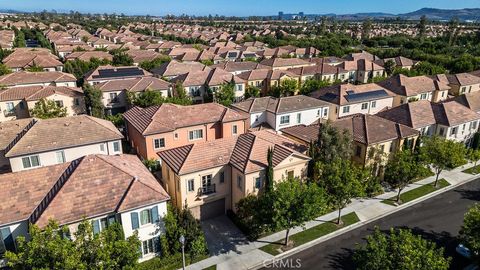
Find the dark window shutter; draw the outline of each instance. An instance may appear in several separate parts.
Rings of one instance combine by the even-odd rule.
[[[155,253],[160,254],[161,252],[161,250],[160,237],[156,237],[155,239],[154,237],[154,249]]]
[[[139,228],[139,219],[138,214],[137,212],[133,212],[131,213],[131,217],[132,229],[134,230]]]
[[[15,245],[14,240],[9,227],[7,227],[0,230],[0,234],[2,237],[3,242],[6,250],[11,251],[15,251]]]
[[[94,220],[93,222],[92,220],[93,230],[94,234],[98,234],[100,231],[100,224],[99,220]]]
[[[152,221],[153,223],[157,223],[159,221],[158,210],[158,206],[156,206],[152,208],[151,211],[152,217]]]

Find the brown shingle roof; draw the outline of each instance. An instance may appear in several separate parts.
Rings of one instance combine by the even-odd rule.
[[[46,225],[49,219],[54,219],[61,224],[67,224],[79,221],[84,218],[89,218],[105,214],[122,212],[132,209],[168,200],[169,197],[160,185],[136,156],[128,155],[109,156],[99,155],[91,155],[80,159],[73,172],[68,174],[64,185],[50,199],[45,209],[41,208],[40,216],[32,220],[41,227]],[[52,189],[54,184],[58,181],[61,175],[72,162],[35,169],[0,175],[0,183],[5,187],[0,192],[3,199],[0,203],[0,224],[4,224],[29,219],[33,211]]]
[[[379,85],[374,83],[359,85],[355,85],[348,83],[346,84],[333,85],[331,86],[322,88],[309,94],[311,97],[321,99],[326,101],[332,103],[339,105],[344,105],[354,103],[364,102],[370,100],[374,100],[388,98],[396,95],[390,91]],[[349,101],[348,97],[351,94],[368,93],[372,93],[374,92],[377,94],[370,96],[366,97],[359,100]]]
[[[154,106],[144,109],[137,107],[135,107],[124,113],[125,120],[141,133],[145,135],[154,134],[172,131],[178,128],[218,122],[222,121],[225,122],[240,120],[244,120],[248,118],[248,116],[232,110],[216,103],[209,103],[186,106],[165,103],[160,106]]]
[[[435,116],[431,106],[430,102],[426,100],[419,100],[421,101],[412,102],[408,103],[377,113],[377,116],[405,125],[412,128],[417,129],[423,128],[435,124],[436,122]]]
[[[309,158],[301,153],[307,149],[305,147],[285,137],[265,130],[255,132],[242,134],[237,137],[220,139],[208,142],[202,142],[194,144],[163,151],[158,153],[163,162],[167,164],[179,175],[191,173],[198,171],[230,164],[244,173],[249,173],[264,169],[267,165],[267,151],[269,147],[274,149],[273,161],[275,167],[289,156],[293,154],[309,160]]]
[[[119,91],[123,90],[135,92],[139,92],[144,91],[148,89],[153,90],[168,90],[170,85],[169,83],[161,79],[154,77],[144,77],[142,78],[136,78],[130,79],[109,81],[97,84],[96,87],[102,91],[106,92],[113,91]]]
[[[0,101],[5,101],[26,99],[24,100],[28,101],[33,101],[48,97],[52,95],[57,94],[72,97],[83,97],[83,92],[81,88],[72,87],[56,86],[25,86],[21,87],[17,87],[11,88],[4,90],[0,90]]]
[[[236,103],[232,105],[233,108],[249,113],[254,113],[258,112],[269,111],[275,113],[284,113],[310,109],[322,107],[327,107],[328,103],[308,96],[300,95],[278,98],[272,97],[250,98],[242,102]]]
[[[480,113],[480,92],[472,92],[474,93],[469,93],[455,97],[453,100],[465,106],[478,113],[479,111]]]
[[[1,123],[0,124],[0,150],[4,150],[15,138],[19,133],[27,127],[27,125],[33,120],[31,119],[18,119],[16,120],[8,121]]]
[[[479,114],[455,101],[446,102],[437,104],[432,104],[433,110],[437,123],[442,125],[449,126],[454,126],[480,119],[480,114]]]
[[[11,157],[22,155],[72,147],[108,141],[118,140],[123,138],[123,136],[110,121],[105,120],[85,115],[39,120],[26,132],[26,133],[4,156]],[[0,123],[1,128],[6,123]]]
[[[438,90],[449,90],[450,88],[447,84],[433,79],[426,76],[408,77],[402,74],[399,74],[377,84],[399,95],[406,96],[415,96],[419,94],[424,93],[430,92]]]
[[[11,86],[33,84],[46,83],[53,84],[63,82],[76,82],[75,76],[71,74],[60,72],[28,72],[22,71],[20,72],[11,73],[6,75],[0,76],[0,85]]]

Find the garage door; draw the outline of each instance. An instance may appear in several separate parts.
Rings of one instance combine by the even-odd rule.
[[[200,220],[204,220],[212,218],[226,214],[225,213],[225,198],[222,199],[218,200],[217,200],[200,206]]]

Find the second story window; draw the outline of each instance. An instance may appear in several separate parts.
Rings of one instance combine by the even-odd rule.
[[[61,108],[64,107],[63,101],[61,100],[56,100],[55,102],[56,106]]]
[[[110,100],[110,102],[113,103],[117,102],[117,93],[111,93],[109,94]]]
[[[349,113],[350,111],[350,106],[344,106],[342,110],[344,114],[345,113]]]
[[[355,151],[355,155],[358,157],[360,157],[362,152],[362,148],[361,147],[357,145]]]
[[[100,144],[99,148],[100,146],[100,151],[104,152],[105,150],[105,146],[102,142],[102,144]]]
[[[451,130],[450,136],[451,135],[456,135],[457,133],[457,127],[453,127]]]
[[[260,177],[256,177],[258,178],[255,178],[255,189],[259,190],[260,188],[261,190],[262,184],[262,179]]]
[[[193,192],[195,188],[194,185],[194,179],[189,179],[187,182],[187,187],[189,192]]]
[[[372,101],[371,104],[371,108],[376,108],[376,101]]]
[[[225,179],[225,172],[223,171],[221,172],[220,173],[220,183],[224,183]]]
[[[164,148],[165,146],[165,140],[164,138],[160,138],[158,139],[154,139],[154,148],[157,149]]]
[[[427,93],[423,93],[422,95],[421,93],[420,100],[426,100],[427,98]]]
[[[32,155],[34,156],[24,157],[22,158],[23,168],[30,168],[39,167],[40,165],[40,160],[38,155]]]
[[[0,254],[2,254],[6,251],[15,251],[15,242],[13,237],[11,233],[10,227],[8,227],[0,229]]]
[[[471,121],[470,128],[470,129],[474,129],[473,130],[477,129],[477,121],[473,121],[472,123]]]
[[[242,189],[242,176],[237,176],[237,187],[240,189]]]
[[[204,130],[201,129],[197,130],[189,131],[189,140],[195,140],[202,139],[203,137],[203,131]]]
[[[65,156],[65,154],[63,150],[61,151],[57,151],[56,154],[57,163],[64,163],[66,161]]]
[[[6,111],[10,113],[11,112],[13,112],[15,107],[13,102],[7,102],[6,105]]]
[[[361,110],[365,110],[368,109],[368,103],[362,103],[361,106]]]
[[[300,124],[301,122],[301,113],[297,113],[297,124]]]
[[[237,125],[233,125],[232,128],[232,135],[237,135],[238,133],[238,126]]]
[[[120,143],[118,142],[114,142],[113,144],[113,148],[114,152],[119,152],[120,150]]]
[[[288,115],[284,115],[286,116],[281,116],[280,121],[280,125],[286,125],[290,123],[290,116]]]
[[[152,221],[151,211],[148,209],[144,210],[143,209],[140,213],[140,221],[141,225],[143,225],[151,223]]]

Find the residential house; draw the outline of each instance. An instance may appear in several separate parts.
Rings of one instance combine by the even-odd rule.
[[[159,156],[162,161],[162,181],[166,190],[173,199],[172,203],[179,208],[188,207],[196,218],[203,220],[225,214],[227,209],[235,211],[236,202],[251,194],[258,194],[264,190],[266,170],[268,165],[267,156],[268,149],[273,149],[273,172],[275,181],[280,181],[289,177],[295,177],[302,178],[306,177],[308,163],[310,158],[304,154],[306,148],[292,140],[269,131],[264,130],[255,132],[242,134],[236,137],[225,138],[213,141],[187,145],[159,152]]]
[[[348,72],[339,67],[329,65],[325,64],[320,65],[303,67],[290,69],[288,71],[300,76],[301,85],[307,81],[307,80],[311,79],[324,80],[322,81],[334,82],[338,80],[341,81],[348,81]]]
[[[381,173],[386,162],[391,154],[396,152],[404,148],[404,144],[410,148],[414,147],[419,134],[417,130],[401,124],[393,122],[375,115],[363,114],[356,115],[339,119],[331,123],[333,127],[343,130],[347,130],[352,137],[353,142],[352,160],[358,164],[365,166],[373,165],[377,162],[376,172]],[[314,124],[312,125],[302,125],[286,128],[281,130],[282,134],[306,146],[313,142],[317,141],[319,132],[320,124]]]
[[[0,195],[3,199],[0,203],[0,258],[6,250],[15,251],[17,247],[16,238],[20,236],[28,238],[28,230],[32,223],[41,228],[46,227],[50,220],[55,220],[60,225],[68,227],[70,237],[74,237],[80,223],[85,219],[93,224],[93,233],[97,234],[106,228],[114,222],[121,224],[126,238],[131,237],[136,231],[141,243],[140,249],[141,253],[139,261],[148,260],[160,254],[159,239],[165,232],[165,228],[161,225],[167,211],[167,202],[170,198],[162,187],[137,157],[130,155],[119,155],[113,156],[96,154],[83,157],[64,163],[14,173],[0,174],[0,183],[3,187],[0,191]]]
[[[0,167],[9,167],[13,172],[25,170],[67,162],[89,154],[99,154],[114,155],[122,153],[122,146],[121,141],[124,137],[113,124],[109,121],[85,115],[47,119],[36,119],[32,118],[16,120],[0,123],[0,146],[5,147],[0,150]],[[12,127],[16,131],[7,130]]]
[[[475,76],[468,73],[461,73],[457,74],[440,74],[432,76],[432,78],[450,86],[449,94],[456,96],[469,93],[480,91],[480,77]]]
[[[12,120],[31,117],[30,112],[35,106],[36,103],[43,99],[54,101],[57,106],[66,108],[67,116],[72,116],[86,113],[84,95],[81,88],[60,86],[25,86],[23,87],[16,87],[0,90],[0,117],[0,122],[8,120]]]
[[[286,70],[291,68],[295,68],[315,65],[315,64],[302,59],[296,58],[271,58],[269,59],[265,59],[260,62],[261,65],[267,66],[272,69],[275,70]]]
[[[103,94],[102,99],[107,115],[116,114],[124,111],[129,107],[128,100],[128,94],[134,93],[137,95],[148,90],[160,92],[163,97],[168,97],[170,90],[170,84],[164,80],[154,77],[142,77],[138,78],[119,80],[115,80],[103,82],[95,85],[97,88],[102,91]]]
[[[227,62],[216,64],[209,67],[214,68],[219,68],[224,70],[232,74],[233,75],[238,75],[244,72],[260,69],[268,68],[268,67],[258,63],[254,62],[235,62],[227,61]]]
[[[441,103],[434,103],[424,100],[419,101],[401,105],[388,110],[382,111],[376,115],[410,127],[420,131],[423,136],[431,136],[435,135],[470,145],[474,135],[478,130],[480,115],[470,109],[455,101],[449,101]]]
[[[113,56],[107,52],[101,51],[81,51],[79,52],[73,52],[65,57],[66,62],[67,61],[72,60],[79,60],[87,62],[91,60],[92,58],[100,60],[104,60],[111,61],[113,60]]]
[[[110,81],[120,80],[141,78],[146,77],[152,77],[153,75],[145,70],[141,68],[134,66],[126,66],[116,67],[109,65],[101,66],[91,71],[84,75],[84,79],[85,83],[89,83],[90,85],[94,85],[105,82]]]
[[[393,106],[396,106],[413,101],[420,100],[426,100],[434,102],[439,102],[448,99],[448,92],[451,88],[447,84],[433,79],[426,76],[408,77],[402,74],[398,74],[383,81],[378,83],[381,86],[396,94],[394,99]]]
[[[250,115],[250,126],[254,128],[266,124],[276,131],[278,131],[283,128],[301,124],[308,125],[318,122],[320,120],[327,120],[329,115],[329,103],[310,97],[302,95],[297,95],[295,96],[276,98],[271,96],[256,98],[250,98],[242,102],[233,104],[232,108]]]
[[[0,85],[4,87],[8,87],[10,88],[14,87],[35,86],[46,86],[69,87],[76,87],[76,82],[77,80],[74,75],[68,73],[58,72],[30,72],[20,71],[0,76]]]
[[[147,108],[134,107],[123,114],[125,121],[128,139],[132,147],[142,159],[158,159],[156,153],[162,150],[178,147],[198,142],[217,140],[215,139],[234,137],[244,133],[249,129],[248,116],[228,108],[216,103],[209,103],[186,106],[165,103],[159,106],[154,106]]]
[[[385,69],[381,66],[375,63],[365,59],[357,59],[359,60],[347,61],[343,62],[337,65],[339,67],[348,72],[348,81],[350,82],[367,83],[376,77],[381,77],[385,76]]]
[[[15,72],[23,70],[28,70],[29,68],[36,67],[41,68],[45,71],[63,71],[63,63],[59,61],[58,57],[52,54],[49,49],[37,48],[16,48],[13,53],[12,53],[3,59],[3,64],[8,68]]]
[[[469,93],[455,97],[452,99],[455,101],[478,113],[480,113],[480,92],[472,92],[474,93]]]
[[[210,68],[201,63],[195,62],[190,62],[186,63],[175,61],[177,60],[173,60],[162,64],[160,67],[152,69],[151,72],[157,77],[164,78],[170,80],[182,75],[186,74],[190,72],[205,71],[209,71]]]
[[[396,68],[406,69],[409,70],[418,63],[418,62],[408,58],[401,56],[397,56],[399,57],[381,59],[374,61],[377,64],[383,67],[386,65],[384,64],[390,61],[394,63],[393,67]]]
[[[374,83],[359,85],[343,84],[329,86],[310,93],[311,97],[322,100],[330,104],[330,112],[329,119],[333,120],[340,118],[357,114],[374,114],[385,109],[392,107],[395,95],[390,91]]]

